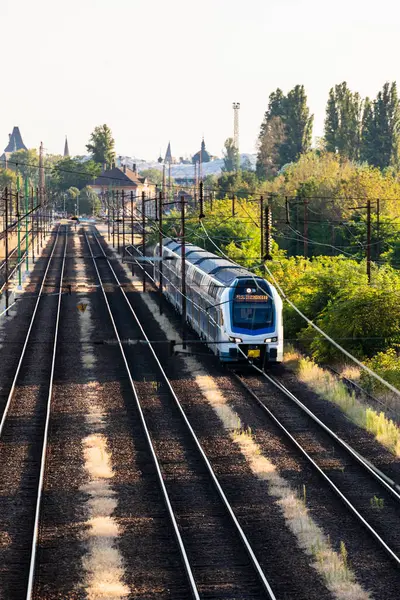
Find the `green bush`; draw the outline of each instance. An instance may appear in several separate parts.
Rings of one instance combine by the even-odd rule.
[[[366,365],[372,370],[384,379],[399,389],[400,389],[400,361],[397,353],[394,348],[391,348],[385,352],[380,352],[370,359],[366,361]],[[377,393],[386,392],[387,390],[380,382],[368,374],[367,372],[363,371],[360,377],[360,382],[362,386],[372,393]]]

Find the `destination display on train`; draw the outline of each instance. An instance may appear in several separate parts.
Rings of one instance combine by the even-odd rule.
[[[239,294],[235,296],[235,301],[242,302],[265,302],[269,299],[267,295],[246,294]]]

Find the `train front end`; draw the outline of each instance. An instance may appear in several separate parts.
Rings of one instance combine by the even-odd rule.
[[[221,345],[220,357],[223,362],[245,362],[249,360],[259,365],[265,365],[269,363],[278,363],[282,361],[283,351],[282,302],[274,287],[270,285],[263,279],[256,277],[250,278],[244,277],[238,279],[227,292],[228,297],[224,307],[224,339]]]

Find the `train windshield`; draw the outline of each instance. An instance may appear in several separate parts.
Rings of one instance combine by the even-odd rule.
[[[252,280],[250,281],[239,281],[234,293],[233,306],[233,326],[235,327],[252,330],[264,329],[271,326],[273,321],[273,308],[272,301],[269,290],[266,283],[262,280],[256,282]]]

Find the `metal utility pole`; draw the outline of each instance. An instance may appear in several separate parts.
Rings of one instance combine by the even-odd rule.
[[[173,198],[173,195],[171,193],[172,188],[171,181],[171,162],[169,162],[168,168],[169,166],[168,173],[168,182],[169,194],[169,198]]]
[[[145,193],[146,192],[142,191],[142,202],[141,206],[142,210],[142,254],[144,258],[146,255],[146,247],[145,224]],[[147,291],[146,290],[146,280],[145,263],[143,260],[142,267],[142,284],[143,292]]]
[[[110,192],[108,191],[106,192],[107,204],[107,216],[108,234],[108,243],[110,239]]]
[[[268,204],[265,207],[265,251],[264,260],[272,260],[272,215],[271,210]]]
[[[181,282],[182,314],[182,329],[183,349],[186,349],[185,336],[186,314],[187,309],[186,302],[186,260],[185,237],[185,200],[183,194],[181,197]]]
[[[29,186],[28,179],[26,176],[25,181],[25,185],[24,189],[25,195],[25,233],[26,239],[25,237],[26,265],[26,272],[30,271],[29,270],[29,228],[28,230],[29,224]]]
[[[114,249],[115,247],[115,193],[113,189],[112,191],[112,243]]]
[[[195,160],[194,165],[194,190],[193,194],[194,202],[194,206],[196,206],[197,202],[197,187],[198,183],[197,174],[197,164]]]
[[[131,243],[132,247],[134,243],[134,232],[133,207],[133,203],[134,195],[133,197],[133,192],[131,189],[130,196],[130,201],[131,221]]]
[[[5,286],[6,294],[5,301],[6,315],[8,315],[9,298],[8,297],[9,292],[8,289],[8,279],[9,275],[8,256],[8,198],[8,189],[6,186],[5,191]]]
[[[200,187],[199,200],[200,204],[199,219],[203,219],[205,216],[204,211],[204,207],[203,188],[203,182],[200,183]]]
[[[123,242],[122,247],[122,255],[124,258],[125,252],[125,193],[123,189],[122,192],[122,238]]]
[[[117,251],[119,254],[120,250],[120,226],[119,228],[120,220],[120,215],[119,196],[119,191],[118,189],[116,193],[117,213]]]
[[[39,256],[39,252],[40,232],[40,217],[39,198],[39,194],[37,186],[35,191],[36,207],[36,245],[37,253]]]
[[[378,260],[380,256],[381,249],[380,248],[380,199],[378,198],[376,202],[377,202],[376,209],[376,222],[377,220],[376,229],[377,234],[376,253],[376,260]]]
[[[163,311],[163,259],[162,261],[163,253],[163,233],[162,229],[163,225],[163,196],[160,190],[159,197],[159,256],[160,260],[159,265],[159,287],[160,301],[159,305],[160,313],[161,315]]]
[[[261,261],[265,260],[264,259],[264,205],[263,196],[261,196],[260,199],[260,253]]]
[[[39,187],[40,197],[43,195],[45,186],[44,164],[44,159],[43,152],[44,154],[43,142],[40,143],[39,156]]]
[[[199,154],[199,180],[201,183],[202,179],[202,146],[201,146]]]
[[[35,240],[34,219],[35,215],[34,206],[34,196],[33,187],[31,187],[31,235],[32,255],[32,259],[33,265],[35,262],[35,248],[34,250],[35,242],[34,244]]]
[[[163,174],[162,189],[164,198],[167,196],[166,191],[166,165],[164,161],[163,168]]]
[[[366,247],[367,253],[367,271],[368,283],[372,282],[371,281],[371,201],[367,199],[367,249]]]
[[[234,137],[233,135],[234,146],[237,151],[237,159],[236,170],[240,170],[240,165],[239,142],[239,115],[240,103],[236,102],[233,103],[234,117]]]
[[[158,184],[156,184],[155,187],[154,206],[154,218],[157,223],[158,219]]]
[[[304,249],[304,257],[307,258],[308,256],[308,201],[305,197],[304,200],[304,220],[303,227]]]
[[[17,232],[17,250],[18,272],[18,284],[20,288],[22,283],[21,274],[21,239],[20,206],[20,186],[19,175],[17,175],[17,185],[16,200]],[[18,171],[18,164],[17,169]]]
[[[290,225],[290,219],[289,202],[287,195],[285,198],[285,205],[286,223],[288,225]]]

